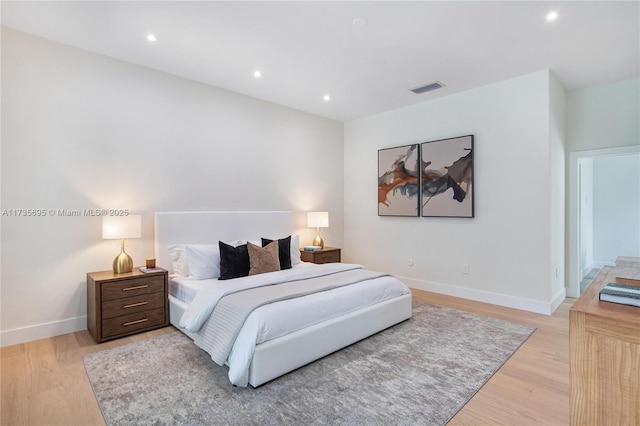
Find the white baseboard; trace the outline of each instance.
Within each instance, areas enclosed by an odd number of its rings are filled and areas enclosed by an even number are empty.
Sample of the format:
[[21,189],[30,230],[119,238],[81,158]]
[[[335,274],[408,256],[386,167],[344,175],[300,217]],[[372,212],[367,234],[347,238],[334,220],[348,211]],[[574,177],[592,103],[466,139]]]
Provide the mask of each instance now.
[[548,315],[552,315],[555,311],[566,298],[567,296],[567,288],[563,287],[556,295],[556,296],[552,298],[550,305],[550,311]]
[[580,280],[581,278],[581,280],[594,268],[595,268],[594,262],[592,261],[586,266],[585,266],[581,272]]
[[594,261],[592,265],[593,265],[593,268],[601,269],[606,266],[616,267],[614,266],[616,266],[615,262],[612,262]]
[[398,276],[396,277],[412,288],[477,301],[512,308],[548,315],[553,313],[566,297],[566,289],[563,288],[550,302],[546,302],[518,297],[455,286],[405,277]]
[[[562,289],[550,302],[546,302],[472,289],[433,282],[398,276],[399,279],[412,288],[493,304],[542,314],[551,315],[566,297],[566,289]],[[55,336],[70,333],[87,329],[87,317],[83,316],[59,321],[34,325],[0,332],[0,347],[12,345]]]
[[587,266],[582,270],[581,279],[588,275],[589,271],[590,273],[592,269],[601,269],[606,266],[616,267],[615,262],[597,261],[593,261]]
[[4,330],[0,332],[0,347],[8,346],[31,341],[70,333],[87,329],[87,316],[68,319],[8,330]]

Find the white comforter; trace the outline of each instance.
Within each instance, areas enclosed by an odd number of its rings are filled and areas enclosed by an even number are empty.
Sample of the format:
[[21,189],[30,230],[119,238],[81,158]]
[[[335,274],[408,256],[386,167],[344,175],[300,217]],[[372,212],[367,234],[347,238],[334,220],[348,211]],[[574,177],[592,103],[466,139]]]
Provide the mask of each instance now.
[[[248,382],[248,372],[256,345],[321,322],[410,292],[402,282],[391,276],[385,276],[379,278],[331,290],[266,305],[255,310],[247,319],[238,336],[226,363],[229,367],[229,378],[232,383],[239,386],[246,386]],[[309,278],[361,267],[353,264],[332,263],[288,270],[223,281],[213,281],[211,285],[200,290],[180,320],[180,326],[195,335],[194,343],[206,351],[211,352],[208,334],[214,327],[208,319],[216,304],[226,293],[267,284]]]

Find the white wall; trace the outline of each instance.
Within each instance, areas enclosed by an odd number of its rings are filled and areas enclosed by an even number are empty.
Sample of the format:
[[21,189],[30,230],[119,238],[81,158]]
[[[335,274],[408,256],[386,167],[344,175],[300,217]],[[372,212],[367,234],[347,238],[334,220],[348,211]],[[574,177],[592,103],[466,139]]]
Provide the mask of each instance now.
[[566,263],[567,267],[566,278],[569,287],[568,294],[573,297],[577,297],[579,293],[579,281],[581,277],[578,216],[579,208],[578,162],[586,158],[633,153],[638,152],[640,145],[640,77],[583,89],[567,92],[567,141],[566,146],[568,155],[567,176],[567,219],[566,234],[567,244]]
[[[137,265],[153,254],[153,212],[177,210],[292,210],[303,244],[309,244],[315,232],[305,227],[307,210],[329,210],[331,227],[322,231],[328,245],[343,246],[343,124],[52,42],[9,29],[2,28],[2,209],[49,209],[122,208],[143,215],[143,239],[128,241],[129,251]],[[109,269],[118,249],[116,241],[102,241],[100,217],[48,217],[2,217],[1,325],[3,345],[86,328],[86,272]],[[312,167],[329,173],[309,173]],[[246,84],[255,84],[250,75]]]
[[591,150],[639,145],[640,141],[640,78],[634,78],[609,84],[567,92],[567,152]]
[[[562,103],[563,94],[553,87],[547,70],[474,90],[345,123],[345,245],[348,261],[358,262],[402,277],[410,286],[549,314],[564,297],[564,289],[555,295],[556,286],[549,277],[555,276],[555,267],[563,263],[563,256],[552,253],[551,248],[561,246],[562,235],[552,235],[552,231],[564,233],[561,217],[559,228],[551,223],[559,209],[557,196],[552,196],[552,177],[562,172],[552,158],[560,148],[563,131],[558,121],[552,131],[550,97],[555,89],[554,108]],[[377,149],[458,136],[475,135],[475,219],[377,217],[376,179]],[[470,274],[462,274],[462,264],[470,264]],[[556,120],[562,114],[555,111],[553,116]],[[413,266],[408,266],[408,259],[415,261]],[[552,148],[550,140],[556,138]]]
[[594,260],[599,265],[606,264],[613,265],[618,256],[627,256],[640,257],[640,154],[636,153],[627,155],[593,158],[593,242]]
[[549,139],[550,197],[550,242],[549,250],[550,268],[549,282],[551,286],[552,303],[557,307],[565,297],[565,209],[565,155],[566,133],[566,92],[554,74],[550,72],[549,79]]
[[[152,254],[152,213],[159,210],[294,210],[296,229],[308,244],[314,231],[305,228],[305,211],[319,209],[331,211],[331,227],[322,231],[327,244],[343,247],[344,258],[404,277],[412,286],[542,312],[552,310],[561,294],[555,270],[562,262],[556,254],[562,243],[558,222],[561,157],[564,152],[639,145],[640,78],[567,93],[547,70],[441,99],[350,122],[344,126],[344,156],[342,124],[2,28],[2,209],[37,208],[51,209],[126,208],[143,215],[143,239],[130,241],[128,250],[137,262]],[[85,217],[30,218],[2,216],[1,337],[3,345],[85,328],[85,273],[109,268],[117,249],[114,242],[100,240],[100,218]],[[378,148],[464,135],[476,135],[475,219],[380,218],[376,213],[376,197],[372,189]],[[331,171],[320,178],[307,172],[312,167]],[[470,264],[470,274],[461,274],[461,264]],[[566,221],[574,226],[572,211]],[[566,102],[566,122],[561,116]]]

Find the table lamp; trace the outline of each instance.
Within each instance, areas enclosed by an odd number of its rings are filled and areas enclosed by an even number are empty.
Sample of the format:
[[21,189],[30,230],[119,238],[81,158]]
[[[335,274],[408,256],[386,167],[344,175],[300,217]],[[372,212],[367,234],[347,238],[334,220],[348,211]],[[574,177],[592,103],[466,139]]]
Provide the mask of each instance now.
[[320,227],[329,227],[329,219],[328,212],[308,212],[307,217],[308,227],[316,227],[317,233],[315,238],[312,244],[315,246],[319,246],[324,249],[324,244],[323,240],[320,235]]
[[131,215],[127,216],[103,216],[102,227],[102,239],[121,239],[121,253],[113,260],[113,272],[116,274],[131,272],[133,269],[133,263],[132,259],[125,251],[125,244],[124,240],[130,238],[141,238],[141,215]]

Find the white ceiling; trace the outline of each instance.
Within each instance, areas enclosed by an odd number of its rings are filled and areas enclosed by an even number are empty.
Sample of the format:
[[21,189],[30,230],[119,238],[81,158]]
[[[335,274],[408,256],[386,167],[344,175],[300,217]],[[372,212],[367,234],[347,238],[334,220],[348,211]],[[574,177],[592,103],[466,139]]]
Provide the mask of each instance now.
[[[640,2],[590,1],[519,1],[309,2],[115,1],[57,2],[1,1],[2,25],[63,43],[329,118],[347,120],[382,112],[549,68],[569,90],[640,76]],[[408,90],[435,81],[443,82],[447,87],[417,96]],[[545,22],[545,15],[552,10],[558,11],[560,17],[553,23]],[[369,23],[363,29],[352,25],[355,18],[364,18]],[[150,31],[160,39],[152,44],[145,39]],[[257,68],[263,73],[259,80],[252,75]],[[329,102],[322,101],[325,93],[332,95]]]

